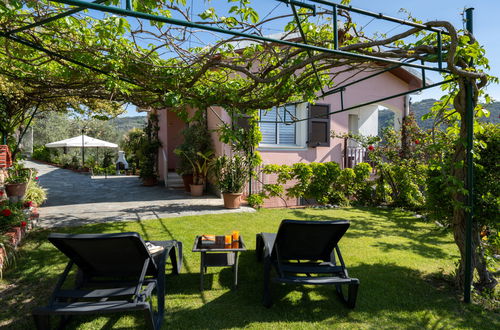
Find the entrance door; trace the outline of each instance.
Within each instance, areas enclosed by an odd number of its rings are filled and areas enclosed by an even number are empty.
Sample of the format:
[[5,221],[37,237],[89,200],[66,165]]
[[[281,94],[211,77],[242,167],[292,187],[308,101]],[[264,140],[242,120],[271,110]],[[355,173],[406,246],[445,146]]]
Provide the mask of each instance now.
[[182,130],[186,127],[186,123],[179,118],[176,113],[172,111],[168,111],[167,118],[167,139],[168,143],[167,147],[168,155],[168,170],[175,170],[177,166],[178,162],[178,156],[174,154],[174,149],[180,145],[184,140],[182,133]]

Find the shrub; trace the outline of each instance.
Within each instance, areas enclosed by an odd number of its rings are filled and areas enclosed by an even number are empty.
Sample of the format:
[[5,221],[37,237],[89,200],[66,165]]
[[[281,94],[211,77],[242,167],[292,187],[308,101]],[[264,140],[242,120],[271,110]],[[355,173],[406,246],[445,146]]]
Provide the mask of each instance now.
[[59,156],[57,160],[56,158],[58,164],[62,165],[64,168],[68,168],[71,167],[72,161],[72,156],[68,154],[63,154]]
[[261,208],[264,202],[265,194],[266,193],[261,193],[257,194],[252,194],[247,197],[247,201],[250,206],[254,208]]
[[58,154],[56,150],[50,149],[44,146],[38,146],[33,149],[32,157],[33,159],[42,161],[47,162],[53,162],[52,158],[56,155]]
[[32,180],[28,182],[26,193],[24,197],[25,200],[34,202],[39,206],[43,204],[47,198],[46,190],[39,185],[37,181]]
[[[263,191],[260,195],[264,198],[285,196],[297,198],[304,198],[307,200],[314,200],[320,204],[348,205],[353,198],[361,203],[370,204],[373,194],[370,179],[371,165],[364,163],[359,164],[353,169],[341,169],[337,163],[333,162],[326,162],[324,163],[297,163],[292,166],[282,165],[266,165],[263,169],[263,174],[277,174],[277,182],[272,184],[265,184]],[[297,182],[291,187],[287,188],[286,193],[283,185],[293,180]]]
[[[425,165],[409,160],[405,162],[383,163],[379,165],[379,172],[381,173],[379,179],[380,188],[379,193],[384,194],[390,194],[390,199],[385,196],[379,196],[378,199],[387,201],[393,206],[411,209],[421,209],[425,204],[424,193],[426,189],[426,182],[427,168]],[[386,185],[390,186],[390,189],[386,189]]]
[[243,155],[236,154],[231,157],[225,156],[218,157],[215,161],[214,166],[214,173],[216,181],[215,183],[222,193],[241,193],[249,176],[249,165],[248,160]]
[[354,168],[355,179],[354,180],[354,195],[356,203],[362,205],[374,205],[374,193],[373,182],[370,181],[370,174],[372,171],[372,167],[367,163],[358,163]]

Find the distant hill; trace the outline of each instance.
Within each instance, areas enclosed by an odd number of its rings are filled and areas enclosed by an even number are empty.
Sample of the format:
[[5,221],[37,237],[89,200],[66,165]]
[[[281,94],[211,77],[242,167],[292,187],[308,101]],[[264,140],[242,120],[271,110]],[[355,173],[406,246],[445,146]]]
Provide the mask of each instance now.
[[120,136],[121,136],[126,133],[133,128],[142,128],[146,125],[147,121],[147,116],[132,116],[134,117],[129,117],[115,118],[110,120],[109,123],[112,126],[119,132]]
[[[428,129],[432,128],[432,120],[428,120],[422,121],[421,117],[425,114],[429,112],[429,110],[432,106],[437,100],[433,99],[426,99],[421,101],[412,103],[409,110],[415,113],[415,117],[419,126],[424,129]],[[481,121],[493,123],[498,124],[500,123],[500,102],[493,102],[485,108],[490,111],[490,115],[487,119],[486,117],[480,119]]]
[[387,127],[394,127],[394,119],[395,115],[392,111],[384,109],[380,109],[378,113],[378,136],[382,136],[382,131]]
[[[432,128],[433,121],[429,119],[424,121],[421,119],[423,115],[429,112],[429,110],[432,106],[437,100],[433,99],[427,99],[417,102],[411,103],[410,109],[415,115],[418,126],[425,130]],[[382,130],[386,127],[393,127],[394,123],[394,114],[391,110],[380,109],[378,115],[379,126],[379,131],[378,135],[381,136],[382,134]],[[480,119],[481,121],[493,123],[498,124],[500,123],[500,102],[494,102],[486,107],[490,112],[490,116],[486,118],[486,117]]]

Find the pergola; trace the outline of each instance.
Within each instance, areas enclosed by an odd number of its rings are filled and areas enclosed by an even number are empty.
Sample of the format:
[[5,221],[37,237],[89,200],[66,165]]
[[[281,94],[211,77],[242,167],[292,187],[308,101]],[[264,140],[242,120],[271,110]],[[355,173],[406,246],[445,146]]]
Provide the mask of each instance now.
[[[123,8],[105,4],[105,0],[96,0],[92,2],[79,0],[52,0],[50,1],[76,7],[52,17],[42,19],[32,24],[6,32],[0,32],[0,37],[6,38],[50,55],[57,58],[83,67],[100,74],[111,75],[111,73],[47,49],[18,35],[21,32],[79,12],[86,9],[91,9],[103,12],[189,28],[193,28],[261,41],[280,45],[297,47],[308,51],[310,56],[312,51],[339,55],[345,58],[356,58],[378,64],[381,70],[360,79],[345,83],[330,90],[322,91],[321,96],[339,93],[341,98],[346,89],[364,80],[369,79],[396,68],[411,68],[421,70],[422,79],[422,86],[418,88],[350,107],[344,107],[342,103],[340,108],[333,110],[328,114],[334,114],[397,97],[410,94],[451,82],[454,78],[427,85],[425,77],[427,71],[431,71],[448,74],[452,74],[443,59],[442,42],[442,35],[448,33],[443,29],[437,28],[414,22],[400,19],[324,0],[309,0],[302,2],[291,0],[276,0],[290,6],[301,36],[299,41],[285,40],[207,25],[199,24],[190,21],[136,11],[131,0],[126,0]],[[411,27],[415,27],[436,34],[437,46],[437,58],[434,65],[424,60],[417,63],[415,59],[409,60],[397,60],[353,52],[339,49],[339,39],[337,21],[337,10],[342,10],[370,17],[374,19],[392,22]],[[472,224],[474,212],[473,207],[473,160],[472,156],[473,138],[473,83],[466,82],[466,118],[465,123],[467,131],[466,164],[467,170],[466,187],[468,191],[466,214],[467,218],[466,227],[466,248],[464,298],[464,302],[470,302],[470,290],[472,278]],[[314,15],[318,6],[331,9],[334,35],[333,49],[314,45],[308,43],[299,18],[297,7],[309,10]],[[466,28],[470,34],[473,29],[473,8],[468,8],[466,12]],[[134,85],[134,81],[126,77],[118,78]]]

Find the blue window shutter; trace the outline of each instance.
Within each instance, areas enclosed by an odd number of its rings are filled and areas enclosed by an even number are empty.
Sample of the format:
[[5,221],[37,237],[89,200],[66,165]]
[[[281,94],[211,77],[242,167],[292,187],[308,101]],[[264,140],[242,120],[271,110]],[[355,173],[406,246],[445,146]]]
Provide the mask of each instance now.
[[[285,107],[279,107],[279,121],[286,122],[278,124],[279,136],[279,145],[296,145],[296,123],[291,124],[290,122],[293,120],[296,115],[295,111],[295,105],[287,105],[285,112]],[[286,125],[285,123],[290,123]]]
[[277,128],[276,121],[277,121],[276,114],[276,107],[268,110],[261,110],[260,120],[264,122],[260,122],[260,128],[262,135],[262,139],[261,144],[277,144],[277,135],[276,126]]

